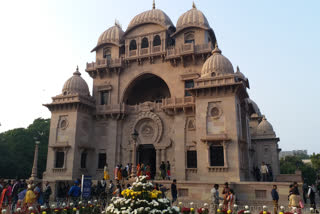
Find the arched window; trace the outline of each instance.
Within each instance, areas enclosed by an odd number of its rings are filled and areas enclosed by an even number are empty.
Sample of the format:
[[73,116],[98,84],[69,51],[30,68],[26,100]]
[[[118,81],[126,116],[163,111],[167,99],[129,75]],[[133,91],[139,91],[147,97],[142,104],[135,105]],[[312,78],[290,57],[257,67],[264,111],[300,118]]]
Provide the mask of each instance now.
[[184,36],[185,40],[185,43],[194,43],[194,32],[188,32],[187,33],[186,32]]
[[142,40],[141,44],[141,48],[148,48],[149,47],[148,40],[145,36]]
[[153,46],[160,46],[161,44],[161,40],[159,35],[156,35],[153,40]]
[[136,50],[137,48],[136,41],[134,40],[132,40],[130,41],[129,50]]
[[86,168],[87,157],[87,153],[86,152],[82,152],[81,155],[80,167],[83,169]]
[[111,48],[104,48],[103,51],[103,58],[107,59],[108,60],[112,59],[111,58]]

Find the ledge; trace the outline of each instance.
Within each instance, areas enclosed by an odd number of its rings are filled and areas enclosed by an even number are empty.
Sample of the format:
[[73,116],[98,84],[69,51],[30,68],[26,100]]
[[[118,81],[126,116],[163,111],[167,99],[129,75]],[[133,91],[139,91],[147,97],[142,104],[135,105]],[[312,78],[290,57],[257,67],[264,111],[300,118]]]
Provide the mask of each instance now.
[[228,171],[228,167],[226,166],[211,166],[209,167],[208,168],[208,172],[227,172]]
[[231,140],[228,136],[227,134],[216,134],[214,135],[209,135],[201,138],[201,141],[206,143],[208,142],[223,141],[227,141]]

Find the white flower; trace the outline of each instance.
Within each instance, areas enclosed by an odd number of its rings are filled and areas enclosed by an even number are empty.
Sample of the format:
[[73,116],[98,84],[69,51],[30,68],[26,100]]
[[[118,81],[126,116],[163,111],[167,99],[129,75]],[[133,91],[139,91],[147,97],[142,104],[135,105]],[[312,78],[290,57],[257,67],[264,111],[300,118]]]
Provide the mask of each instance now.
[[208,203],[204,203],[204,207],[207,207],[208,205]]
[[88,201],[88,204],[92,204],[92,202],[90,201]]
[[29,207],[28,210],[31,211],[33,210],[33,207]]
[[180,205],[182,205],[182,202],[177,203]]
[[311,207],[310,210],[310,212],[313,212],[314,210],[315,209]]
[[2,212],[2,214],[6,214],[7,213],[6,209],[3,209]]
[[283,210],[286,208],[284,206],[280,206],[280,209]]
[[267,210],[267,206],[264,205],[263,208],[264,212],[265,211]]
[[190,206],[193,206],[194,203],[192,202],[190,202]]
[[71,201],[70,206],[73,206],[73,203]]
[[247,205],[246,204],[244,208],[246,209],[244,210],[249,210],[249,206]]
[[21,208],[17,208],[16,210],[17,212],[21,212]]

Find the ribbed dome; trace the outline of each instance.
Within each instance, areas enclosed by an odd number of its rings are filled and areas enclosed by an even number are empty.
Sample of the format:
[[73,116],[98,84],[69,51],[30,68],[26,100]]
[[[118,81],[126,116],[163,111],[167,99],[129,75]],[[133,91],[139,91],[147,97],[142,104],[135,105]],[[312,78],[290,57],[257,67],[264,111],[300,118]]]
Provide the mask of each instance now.
[[193,3],[193,8],[180,16],[177,22],[176,29],[176,33],[186,28],[191,27],[197,27],[205,29],[210,29],[209,23],[208,22],[206,18],[202,12],[196,8],[196,7]]
[[252,109],[260,118],[261,116],[261,112],[258,106],[254,101],[249,98],[247,98],[247,103],[250,105],[248,106],[253,108]]
[[81,95],[88,96],[90,96],[90,94],[88,86],[85,80],[81,77],[81,73],[79,72],[78,67],[77,68],[76,72],[74,72],[72,77],[67,80],[64,85],[62,91],[63,95],[75,94],[77,93]]
[[259,135],[268,135],[274,137],[276,136],[272,126],[266,119],[264,116],[262,120],[259,124],[257,128],[256,134]]
[[152,10],[149,10],[139,14],[134,17],[129,24],[127,29],[126,32],[130,31],[133,28],[140,25],[149,23],[153,23],[158,24],[166,28],[168,28],[171,26],[173,26],[173,24],[170,18],[161,10],[153,8]]
[[221,51],[216,44],[216,46],[214,50],[212,52],[212,56],[209,57],[204,64],[201,71],[201,77],[207,77],[223,75],[228,74],[233,74],[234,72],[233,66],[232,65],[230,61],[225,56],[221,55]]
[[121,28],[118,24],[115,24],[115,25],[109,28],[101,34],[98,40],[97,46],[91,51],[94,51],[99,47],[104,44],[111,43],[111,44],[120,45],[120,41],[122,37],[124,34],[123,30]]

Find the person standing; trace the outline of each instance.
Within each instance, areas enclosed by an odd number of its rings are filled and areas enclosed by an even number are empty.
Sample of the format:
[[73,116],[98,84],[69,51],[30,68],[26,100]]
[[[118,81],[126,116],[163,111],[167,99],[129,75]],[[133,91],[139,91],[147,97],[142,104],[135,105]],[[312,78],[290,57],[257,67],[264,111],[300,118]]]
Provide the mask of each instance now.
[[298,209],[296,211],[298,214],[301,214],[300,199],[301,201],[300,197],[294,189],[293,192],[290,194],[289,199],[289,208],[291,208],[292,209],[291,212],[294,213],[295,211],[293,210],[294,208]]
[[222,191],[223,197],[223,209],[228,209],[228,197],[230,189],[228,183],[229,182],[225,182],[223,192]]
[[177,192],[176,179],[174,179],[171,185],[171,189],[172,201],[172,205],[177,199]]
[[316,205],[315,198],[316,190],[314,185],[313,183],[310,187],[309,185],[308,196],[309,200],[310,198],[310,206],[315,209],[316,209]]
[[220,202],[219,201],[224,199],[222,198],[220,198],[219,195],[219,185],[217,184],[216,183],[212,189],[211,188],[211,193],[212,207],[213,213],[216,213],[218,207]]
[[305,181],[302,187],[303,191],[303,199],[305,204],[307,204],[307,200],[308,186],[306,182]]
[[279,195],[277,191],[277,185],[273,185],[273,190],[272,188],[271,194],[273,202],[274,208],[274,213],[277,214],[278,207]]
[[20,180],[18,179],[16,179],[12,188],[12,208],[10,209],[15,210],[16,203],[18,202],[18,194],[21,187],[20,186]]
[[260,170],[262,177],[262,181],[267,181],[268,168],[266,164],[264,163],[266,162],[262,162],[262,164]]
[[160,170],[162,179],[164,180],[166,176],[166,167],[164,162],[163,160],[160,166]]
[[104,167],[104,180],[109,180],[110,178],[108,170],[108,164],[106,163]]
[[74,184],[70,189],[68,193],[68,194],[72,199],[75,202],[77,202],[79,199],[81,195],[81,192],[80,183],[77,179],[74,183]]
[[167,177],[169,181],[170,179],[171,174],[170,170],[171,166],[169,161],[167,161],[166,169],[167,173]]
[[48,206],[49,208],[49,200],[52,193],[52,190],[50,186],[48,181],[46,181],[44,191],[44,202],[47,208]]

